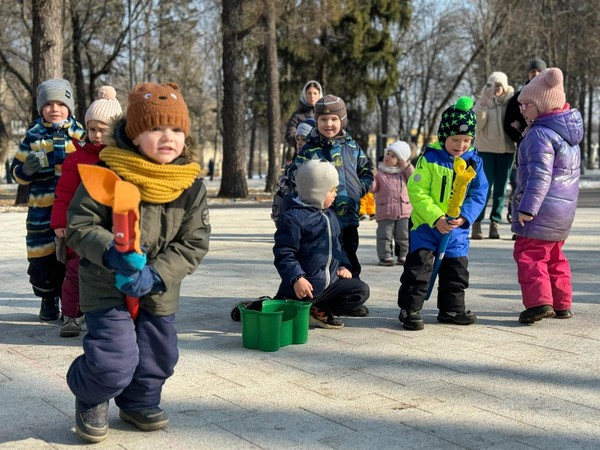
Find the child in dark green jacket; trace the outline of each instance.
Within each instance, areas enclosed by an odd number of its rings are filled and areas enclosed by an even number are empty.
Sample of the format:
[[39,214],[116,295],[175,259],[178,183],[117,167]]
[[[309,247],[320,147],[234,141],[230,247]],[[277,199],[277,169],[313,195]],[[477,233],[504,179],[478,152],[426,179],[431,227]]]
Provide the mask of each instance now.
[[[139,246],[143,253],[116,251],[113,217],[119,218],[111,207],[92,197],[84,184],[80,186],[68,210],[67,243],[80,257],[80,309],[86,316],[87,335],[84,339],[84,354],[75,359],[67,373],[67,382],[76,399],[76,433],[85,440],[96,443],[106,438],[108,431],[108,401],[114,397],[121,419],[144,431],[158,430],[167,426],[169,419],[160,406],[162,388],[166,380],[173,375],[178,356],[175,314],[178,308],[181,283],[184,277],[194,271],[208,251],[210,228],[205,186],[199,176],[200,168],[196,156],[185,143],[190,130],[188,109],[176,84],[140,83],[129,94],[127,117],[116,125],[113,138],[99,154],[101,162],[122,179],[136,186],[141,198],[139,209],[131,212],[139,217]],[[139,299],[139,315],[134,321],[126,305],[126,296]]]

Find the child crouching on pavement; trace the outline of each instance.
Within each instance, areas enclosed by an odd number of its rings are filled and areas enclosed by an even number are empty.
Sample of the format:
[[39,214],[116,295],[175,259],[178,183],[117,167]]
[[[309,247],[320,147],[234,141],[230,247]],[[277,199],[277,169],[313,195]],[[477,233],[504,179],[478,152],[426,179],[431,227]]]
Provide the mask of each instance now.
[[304,162],[297,171],[295,181],[298,195],[289,204],[288,210],[281,216],[279,226],[274,236],[275,242],[273,250],[275,258],[274,263],[282,280],[275,298],[312,301],[310,325],[326,328],[343,328],[343,322],[334,316],[342,315],[365,316],[369,313],[364,304],[370,295],[369,286],[358,278],[353,278],[349,269],[351,266],[341,244],[341,227],[335,211],[330,207],[336,198],[336,192],[339,182],[337,169],[330,162],[316,159]]
[[[80,309],[86,316],[87,334],[83,341],[84,354],[74,360],[67,374],[67,384],[76,397],[76,432],[83,439],[92,442],[102,441],[108,434],[108,401],[114,397],[121,419],[144,431],[151,431],[165,428],[169,421],[166,412],[160,408],[162,387],[173,372],[178,359],[175,313],[178,308],[181,283],[184,277],[194,271],[208,251],[210,228],[205,186],[199,177],[200,169],[196,156],[185,142],[191,128],[188,109],[176,83],[140,83],[129,93],[127,117],[118,122],[105,149],[100,152],[100,161],[121,178],[135,185],[140,192],[139,221],[140,246],[145,253],[116,251],[113,230],[112,209],[93,199],[82,184],[68,208],[67,243],[80,257]],[[139,298],[139,316],[133,320],[126,306],[126,296]]]
[[[469,97],[461,97],[456,104],[448,108],[443,112],[438,132],[438,141],[431,146],[427,146],[407,184],[410,201],[413,207],[410,220],[409,251],[405,264],[398,295],[398,305],[401,309],[399,319],[406,330],[423,330],[424,324],[419,312],[423,306],[431,276],[438,246],[444,234],[451,233],[445,255],[440,265],[437,304],[439,311],[437,318],[440,322],[462,325],[470,325],[476,321],[476,316],[465,309],[465,291],[469,283],[468,261],[467,256],[469,248],[469,227],[476,219],[485,205],[488,183],[482,168],[482,161],[471,144],[476,130],[476,117],[472,110],[473,102]],[[454,175],[454,158],[463,158],[476,172],[476,176],[467,187],[466,194],[459,218],[451,218],[446,215],[450,200]]]

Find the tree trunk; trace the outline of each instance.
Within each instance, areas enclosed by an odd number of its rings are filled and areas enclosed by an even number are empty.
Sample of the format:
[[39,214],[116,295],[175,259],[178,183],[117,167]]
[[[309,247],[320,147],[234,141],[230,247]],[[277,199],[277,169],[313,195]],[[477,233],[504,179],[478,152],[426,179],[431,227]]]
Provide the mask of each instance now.
[[77,111],[76,116],[80,118],[80,123],[87,109],[88,99],[86,94],[83,63],[81,58],[82,54],[82,31],[81,24],[76,7],[76,0],[70,0],[70,9],[72,32],[72,47],[74,82],[75,92],[77,93],[75,101]]
[[253,172],[254,158],[256,146],[257,126],[256,118],[253,118],[252,121],[251,133],[250,140],[249,153],[247,171],[247,175],[248,179],[253,179]]
[[[32,0],[31,6],[32,18],[32,76],[33,93],[37,92],[37,86],[45,80],[55,78],[63,78],[63,37],[62,32],[63,26],[62,17],[64,6],[64,0]],[[28,185],[19,185],[15,202],[16,205],[26,204],[29,192]],[[36,120],[38,116],[36,95],[32,95],[32,118]]]
[[242,29],[242,8],[243,0],[223,0],[222,18],[223,40],[223,103],[222,116],[224,132],[223,137],[222,179],[219,193],[220,197],[245,198],[249,195],[245,171],[245,115],[246,105],[244,67],[244,50],[243,41],[245,33]]
[[[42,82],[48,79],[55,78],[62,78],[63,74],[63,22],[64,0],[33,0],[31,5],[32,11],[32,64],[33,82],[34,90]],[[38,115],[36,105],[36,96],[34,96],[32,108],[34,120]]]
[[279,174],[279,151],[281,140],[281,123],[278,59],[277,50],[276,19],[276,9],[275,0],[264,0],[265,14],[267,29],[265,37],[267,80],[267,101],[268,143],[268,165],[265,192],[272,192],[275,190]]

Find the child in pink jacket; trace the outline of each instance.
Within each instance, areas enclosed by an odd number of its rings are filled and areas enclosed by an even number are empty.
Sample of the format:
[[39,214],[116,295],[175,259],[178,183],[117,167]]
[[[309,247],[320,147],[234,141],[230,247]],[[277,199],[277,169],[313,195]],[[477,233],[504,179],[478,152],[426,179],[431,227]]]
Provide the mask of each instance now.
[[397,264],[403,265],[409,250],[409,219],[412,209],[409,199],[406,184],[414,169],[410,161],[411,151],[409,145],[403,141],[397,141],[386,148],[383,160],[378,165],[378,169],[371,190],[376,196],[376,220],[378,225],[376,234],[379,265],[386,266],[394,266],[393,256],[394,242],[399,248]]

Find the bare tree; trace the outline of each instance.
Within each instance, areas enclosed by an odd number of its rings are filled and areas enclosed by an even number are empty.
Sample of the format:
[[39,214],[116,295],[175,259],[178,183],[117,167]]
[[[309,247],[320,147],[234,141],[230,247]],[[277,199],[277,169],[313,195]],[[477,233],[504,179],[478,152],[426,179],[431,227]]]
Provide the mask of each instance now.
[[[32,37],[32,86],[38,86],[42,81],[53,78],[63,78],[63,62],[62,9],[62,0],[33,0],[31,4],[32,26],[33,30]],[[26,204],[28,195],[28,186],[19,184],[15,204]],[[32,95],[32,117],[36,118],[38,114],[36,104],[36,96]]]
[[223,74],[223,112],[222,116],[224,133],[223,138],[223,157],[222,178],[219,196],[245,198],[248,194],[248,188],[245,173],[245,120],[246,108],[244,59],[246,50],[244,44],[245,39],[256,24],[245,14],[244,5],[248,6],[249,1],[239,0],[223,0],[222,12]]
[[265,189],[265,193],[274,191],[279,173],[279,149],[281,142],[281,120],[279,86],[279,76],[277,50],[276,19],[277,17],[275,0],[264,0],[264,4],[266,28],[265,39],[266,54],[267,88],[269,95],[267,95],[268,102],[267,111],[268,133],[268,170]]
[[[63,77],[63,50],[64,46],[62,33],[63,29],[63,0],[33,0],[31,4],[32,22],[33,31],[32,38],[32,71],[33,77],[32,82],[33,86],[37,86],[46,79]],[[33,98],[32,105],[32,117],[34,118],[38,116],[35,98]]]

